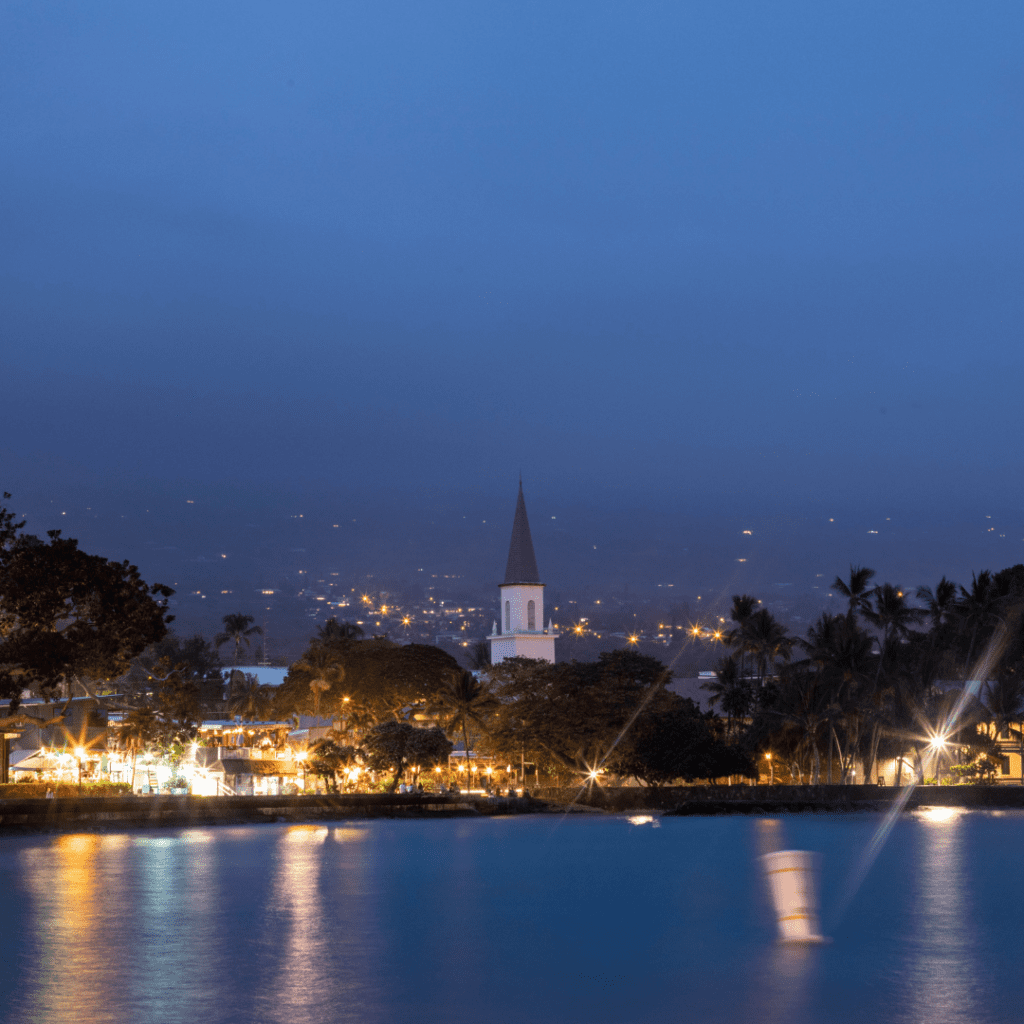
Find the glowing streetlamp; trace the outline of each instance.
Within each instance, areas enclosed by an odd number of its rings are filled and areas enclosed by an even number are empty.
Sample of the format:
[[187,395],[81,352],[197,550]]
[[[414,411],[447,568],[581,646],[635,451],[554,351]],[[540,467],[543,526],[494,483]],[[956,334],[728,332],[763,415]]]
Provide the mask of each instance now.
[[768,761],[770,776],[769,785],[773,785],[774,781],[774,771],[773,766],[772,755],[770,751],[765,753],[766,761]]
[[935,734],[929,742],[928,747],[934,754],[933,768],[934,777],[938,783],[940,756],[948,749],[949,744],[945,735],[941,734]]

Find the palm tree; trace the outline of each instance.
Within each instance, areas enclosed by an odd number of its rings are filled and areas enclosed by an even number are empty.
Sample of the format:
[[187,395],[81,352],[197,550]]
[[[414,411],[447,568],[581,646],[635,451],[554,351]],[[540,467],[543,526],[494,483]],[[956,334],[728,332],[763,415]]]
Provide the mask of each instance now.
[[321,695],[329,690],[337,683],[343,682],[345,678],[345,669],[340,663],[337,651],[321,644],[313,644],[306,652],[303,658],[291,667],[290,672],[306,678],[313,697],[313,713],[319,719]]
[[773,677],[776,671],[778,661],[789,662],[795,639],[789,636],[784,628],[767,609],[761,609],[750,616],[742,627],[738,642],[741,651],[751,654],[757,666],[759,682],[762,686],[766,679]]
[[[869,635],[846,615],[831,615],[826,612],[807,630],[807,639],[798,641],[827,684],[830,698],[826,714],[829,727],[829,780],[831,784],[833,745],[839,751],[841,767],[841,783],[845,782],[855,751],[862,714],[863,687],[868,675],[873,643]],[[846,741],[845,750],[839,739],[837,728],[841,723]]]
[[876,572],[871,568],[850,565],[849,583],[845,582],[837,575],[831,587],[849,600],[848,618],[853,619],[857,610],[862,610],[868,600],[868,585]]
[[812,772],[811,785],[820,784],[820,754],[817,740],[822,728],[828,725],[831,700],[827,688],[816,674],[795,668],[785,672],[769,712],[794,728],[801,738],[801,743],[809,746],[812,753]]
[[934,635],[956,609],[956,601],[957,585],[943,576],[933,591],[931,587],[925,586],[918,586],[916,593],[917,599],[925,604],[927,613],[931,620],[931,630]]
[[134,788],[137,754],[155,739],[159,731],[159,723],[153,710],[149,708],[141,708],[130,711],[125,717],[120,733],[119,739],[124,748],[132,752],[132,770],[131,785],[134,793]]
[[902,587],[886,583],[873,589],[862,605],[862,612],[866,620],[881,631],[879,658],[876,674],[876,685],[880,676],[884,659],[891,643],[908,637],[911,625],[919,622],[928,614],[925,610],[909,606]]
[[960,598],[957,604],[956,610],[964,629],[971,634],[964,666],[963,674],[965,681],[970,670],[971,662],[979,632],[997,624],[1000,620],[1000,600],[990,570],[983,571],[972,575],[972,583],[970,591],[960,586]]
[[729,656],[720,660],[715,670],[716,679],[702,683],[701,688],[706,690],[712,695],[707,702],[713,707],[720,704],[727,717],[726,726],[726,736],[732,736],[734,720],[743,719],[749,712],[752,696],[750,688],[740,674],[738,663],[734,657]]
[[254,617],[250,615],[236,614],[230,614],[223,617],[224,631],[216,635],[214,639],[214,646],[219,649],[224,643],[233,642],[234,646],[231,679],[231,685],[234,685],[235,671],[237,667],[239,647],[243,642],[248,649],[249,643],[249,637],[253,635],[262,635],[262,628],[254,624]]
[[482,732],[486,732],[489,718],[501,705],[486,683],[479,681],[470,671],[452,672],[444,687],[434,697],[432,709],[441,715],[446,733],[462,732],[468,767],[469,752],[468,727],[472,725]]
[[236,691],[229,702],[229,713],[246,721],[265,721],[271,712],[273,701],[273,689],[269,686],[260,684],[257,677],[252,674],[245,674],[242,682],[237,686]]
[[725,641],[728,646],[739,646],[740,661],[739,666],[739,673],[742,677],[744,667],[743,663],[744,655],[741,640],[743,628],[757,609],[760,602],[755,598],[749,595],[734,595],[730,618],[737,625],[725,635]]

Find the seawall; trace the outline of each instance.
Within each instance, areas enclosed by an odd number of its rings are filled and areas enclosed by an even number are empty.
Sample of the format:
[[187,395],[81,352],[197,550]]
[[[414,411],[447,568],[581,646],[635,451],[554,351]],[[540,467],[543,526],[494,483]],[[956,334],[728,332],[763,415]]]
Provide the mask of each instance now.
[[[586,787],[582,789],[542,788],[535,792],[536,798],[562,805],[574,803],[607,811],[655,810],[673,814],[697,814],[875,811],[887,810],[902,791],[892,786],[774,786]],[[1024,786],[920,786],[915,788],[907,803],[908,810],[926,805],[982,809],[1024,809]]]
[[195,827],[276,822],[308,822],[383,817],[447,817],[520,814],[545,809],[546,805],[529,799],[499,799],[468,796],[444,797],[428,794],[326,794],[322,795],[197,797],[193,796],[150,796],[10,799],[0,800],[0,835],[32,832],[84,830],[103,828]]
[[[539,789],[535,799],[488,798],[463,795],[448,798],[429,794],[366,794],[196,797],[192,796],[62,797],[54,799],[0,799],[0,835],[104,829],[170,827],[196,827],[277,822],[310,822],[370,818],[403,818],[485,816],[559,812],[572,805],[604,812],[655,811],[671,815],[763,814],[820,812],[887,811],[900,790],[874,786],[694,787],[632,788]],[[907,802],[907,809],[929,806],[958,807],[966,809],[1024,809],[1024,786],[929,786],[916,788]]]

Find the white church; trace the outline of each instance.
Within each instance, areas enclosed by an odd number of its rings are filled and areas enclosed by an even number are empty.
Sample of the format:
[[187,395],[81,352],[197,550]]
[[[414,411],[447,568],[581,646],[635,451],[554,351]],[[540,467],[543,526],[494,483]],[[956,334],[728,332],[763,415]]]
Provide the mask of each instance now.
[[500,586],[501,622],[496,622],[489,637],[492,665],[507,658],[522,657],[555,662],[555,642],[557,638],[552,621],[544,629],[544,585],[540,580],[527,515],[521,480],[519,489],[504,581]]

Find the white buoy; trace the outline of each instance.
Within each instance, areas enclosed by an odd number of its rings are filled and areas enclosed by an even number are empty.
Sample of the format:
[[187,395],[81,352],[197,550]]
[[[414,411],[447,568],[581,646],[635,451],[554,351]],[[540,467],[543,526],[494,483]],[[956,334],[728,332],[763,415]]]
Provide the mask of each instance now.
[[787,943],[819,943],[827,941],[820,933],[817,903],[814,880],[816,855],[806,851],[787,850],[771,853],[761,857],[768,883],[776,915],[780,941]]

